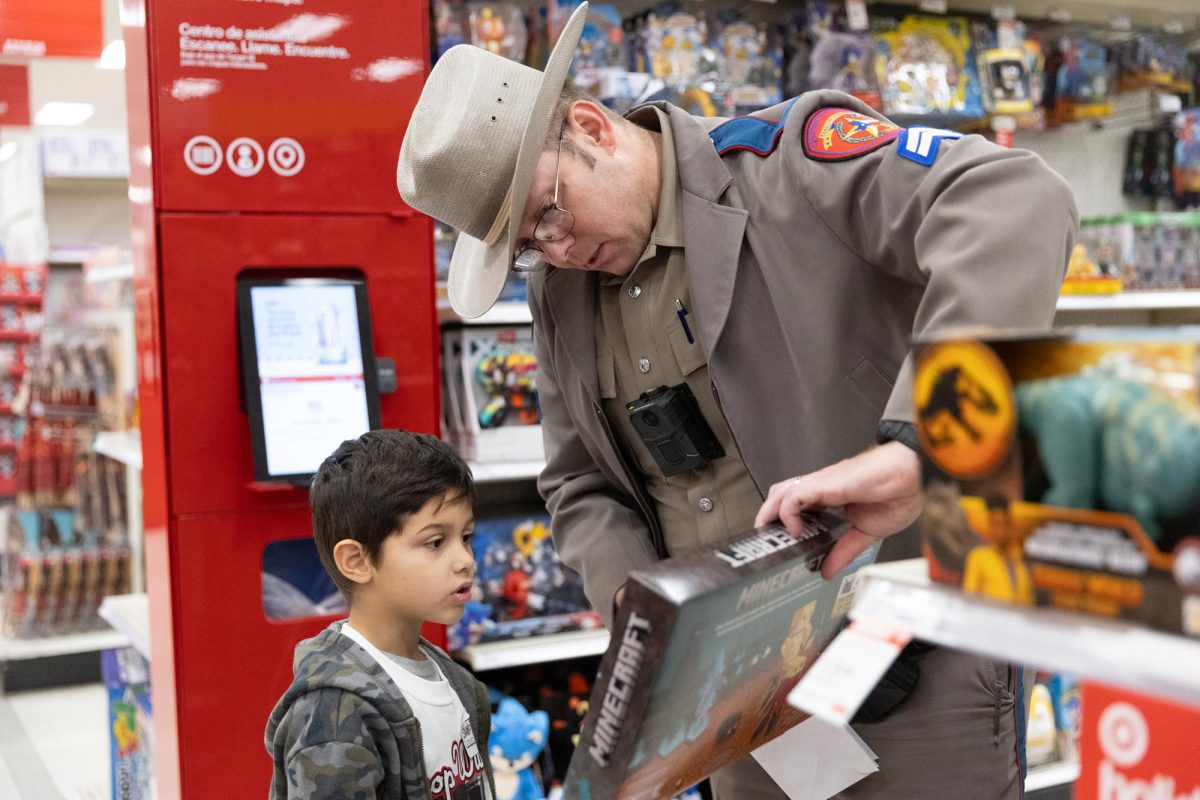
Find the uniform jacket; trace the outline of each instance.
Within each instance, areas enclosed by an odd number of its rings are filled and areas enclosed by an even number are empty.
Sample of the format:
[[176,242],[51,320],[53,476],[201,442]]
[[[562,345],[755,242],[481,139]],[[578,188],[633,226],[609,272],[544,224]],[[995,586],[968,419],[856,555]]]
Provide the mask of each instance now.
[[[884,120],[864,103],[835,91],[803,94],[789,109],[773,150],[766,155],[739,149],[720,156],[708,133],[723,121],[697,118],[664,103],[670,118],[683,193],[684,245],[692,309],[709,366],[711,382],[750,473],[764,495],[772,483],[835,463],[870,446],[882,419],[912,421],[910,343],[913,336],[961,324],[1049,327],[1079,219],[1068,184],[1032,152],[998,147],[979,135],[941,141],[937,157],[928,167],[899,156],[895,140],[847,161],[809,159],[802,146],[805,121],[822,107],[839,106]],[[548,268],[529,282],[539,362],[539,389],[547,462],[538,485],[552,515],[556,546],[563,561],[582,573],[589,600],[608,623],[613,597],[630,572],[665,555],[657,519],[599,406],[594,334],[595,276],[577,270]],[[755,116],[778,122],[789,106],[785,102]]]
[[[294,663],[295,680],[270,714],[264,742],[275,763],[270,798],[355,798],[359,800],[428,800],[429,795],[419,722],[397,686],[370,655],[342,633],[340,621],[297,646]],[[488,782],[496,796],[486,749],[490,731],[490,706],[484,686],[435,647],[422,641],[459,697],[467,711],[483,758]]]

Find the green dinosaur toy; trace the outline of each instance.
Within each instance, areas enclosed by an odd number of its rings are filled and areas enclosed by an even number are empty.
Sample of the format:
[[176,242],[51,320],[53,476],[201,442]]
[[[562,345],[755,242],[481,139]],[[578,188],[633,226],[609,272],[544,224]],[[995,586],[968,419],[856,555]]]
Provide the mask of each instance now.
[[1200,514],[1200,420],[1171,399],[1148,385],[1097,370],[1081,374],[1026,382],[1016,388],[1020,428],[1034,437],[1049,486],[1040,503],[1074,508],[1093,508],[1131,514],[1155,543],[1164,546],[1163,521]]

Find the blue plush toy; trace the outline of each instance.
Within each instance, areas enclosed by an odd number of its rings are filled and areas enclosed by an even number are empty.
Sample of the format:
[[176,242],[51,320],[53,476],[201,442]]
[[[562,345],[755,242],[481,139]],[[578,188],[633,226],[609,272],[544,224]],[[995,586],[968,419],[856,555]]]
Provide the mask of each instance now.
[[497,796],[496,800],[545,800],[545,795],[531,767],[546,744],[549,728],[549,718],[545,711],[527,712],[517,700],[506,697],[501,700],[497,711],[492,718],[492,728],[488,743]]

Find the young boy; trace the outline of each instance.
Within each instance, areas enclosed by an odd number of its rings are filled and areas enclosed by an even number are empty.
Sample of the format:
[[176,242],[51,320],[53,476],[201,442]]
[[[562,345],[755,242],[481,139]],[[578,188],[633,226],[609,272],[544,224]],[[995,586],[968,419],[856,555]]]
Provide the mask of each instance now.
[[294,662],[295,679],[270,716],[265,743],[275,762],[271,798],[389,798],[409,800],[495,800],[487,751],[491,711],[484,686],[419,635],[423,621],[450,625],[459,619],[469,598],[475,566],[472,550],[474,486],[468,466],[448,445],[429,435],[381,429],[346,442],[324,461],[313,481],[310,494],[316,545],[324,566],[350,603],[349,618],[298,644]]

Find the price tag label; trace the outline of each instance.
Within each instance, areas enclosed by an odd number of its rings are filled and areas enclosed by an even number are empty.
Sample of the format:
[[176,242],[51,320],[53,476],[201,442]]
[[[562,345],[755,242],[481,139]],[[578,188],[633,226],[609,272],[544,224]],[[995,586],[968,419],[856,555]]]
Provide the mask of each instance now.
[[997,4],[992,6],[991,14],[994,19],[1003,21],[1016,20],[1016,11],[1014,6],[1010,4]]
[[826,649],[788,696],[790,704],[819,718],[838,725],[847,724],[904,647],[912,638],[911,631],[874,618],[860,618],[840,633]]
[[1132,24],[1130,19],[1127,15],[1119,14],[1110,19],[1110,26],[1112,30],[1127,32],[1132,30]]
[[944,598],[924,588],[911,586],[898,582],[869,579],[860,583],[856,605],[851,615],[857,619],[882,618],[915,631],[933,632],[937,629],[947,609],[947,603]]
[[948,7],[947,0],[920,0],[918,6],[921,11],[928,13],[945,14]]
[[851,30],[858,31],[865,31],[869,29],[869,19],[866,6],[866,0],[846,0],[845,6],[848,26]]
[[1072,14],[1068,9],[1061,7],[1053,7],[1047,12],[1047,16],[1051,21],[1062,23],[1070,22],[1072,19]]

